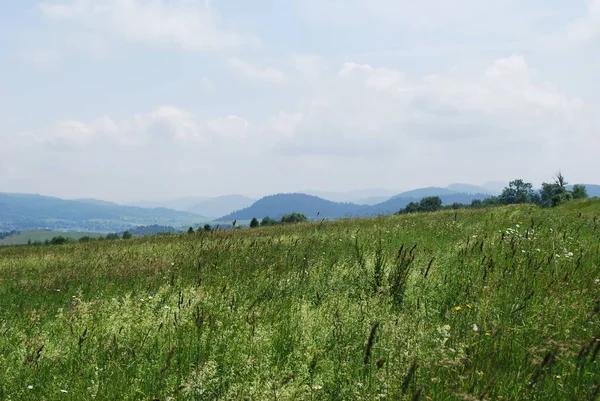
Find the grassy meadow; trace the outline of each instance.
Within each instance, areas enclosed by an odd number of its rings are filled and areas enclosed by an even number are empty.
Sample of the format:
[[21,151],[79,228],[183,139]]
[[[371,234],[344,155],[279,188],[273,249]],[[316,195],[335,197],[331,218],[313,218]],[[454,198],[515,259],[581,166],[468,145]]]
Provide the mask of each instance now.
[[482,210],[466,210],[187,235],[179,235],[56,246],[0,248],[0,400],[506,400],[595,400],[600,392],[600,202],[591,200],[553,209],[519,206]]

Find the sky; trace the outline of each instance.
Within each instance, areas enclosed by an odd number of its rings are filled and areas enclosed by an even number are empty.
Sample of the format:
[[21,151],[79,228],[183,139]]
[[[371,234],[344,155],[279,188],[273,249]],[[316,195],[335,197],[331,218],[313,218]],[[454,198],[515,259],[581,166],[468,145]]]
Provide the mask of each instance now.
[[478,184],[522,178],[537,186],[560,170],[573,183],[600,183],[600,0],[452,0],[177,0],[1,0],[0,15],[0,192],[36,193],[71,198],[95,198],[120,201],[172,199],[183,196],[213,196],[232,193],[256,195],[304,190],[343,191],[367,188],[408,189],[462,183]]

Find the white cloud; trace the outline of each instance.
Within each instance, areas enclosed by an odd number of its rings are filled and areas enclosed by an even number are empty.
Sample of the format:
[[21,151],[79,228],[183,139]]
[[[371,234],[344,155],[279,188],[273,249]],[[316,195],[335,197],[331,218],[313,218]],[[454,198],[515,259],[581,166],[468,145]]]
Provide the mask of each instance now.
[[44,17],[61,24],[70,23],[81,28],[83,33],[93,33],[103,36],[109,35],[117,40],[153,46],[175,46],[185,50],[193,51],[229,48],[259,44],[259,40],[251,35],[242,35],[221,27],[220,16],[206,4],[195,1],[173,0],[168,1],[162,0],[147,1],[141,0],[64,0],[56,2],[40,2],[38,8]]
[[498,0],[494,2],[484,2],[477,0],[456,0],[451,2],[443,0],[422,0],[417,2],[409,0],[295,0],[296,6],[300,12],[308,18],[313,20],[364,26],[371,25],[375,30],[385,26],[392,26],[422,30],[441,29],[452,27],[466,28],[466,25],[484,27],[496,26],[501,24],[500,20],[512,19],[514,23],[518,23],[519,12],[523,13],[523,7],[522,2],[514,0]]
[[484,169],[504,164],[507,158],[524,157],[528,159],[507,168],[516,171],[531,159],[539,162],[530,168],[535,171],[556,162],[557,158],[547,155],[558,155],[564,148],[579,149],[582,143],[600,145],[599,141],[590,137],[593,130],[581,122],[590,120],[591,111],[581,99],[564,94],[553,84],[540,80],[536,71],[529,66],[524,57],[516,55],[494,61],[476,77],[465,77],[454,73],[425,76],[422,80],[407,81],[403,71],[350,62],[343,64],[336,79],[324,79],[321,97],[329,100],[298,111],[298,119],[290,119],[284,114],[274,117],[272,121],[288,121],[288,135],[280,138],[279,148],[289,156],[317,155],[324,158],[361,158],[382,164],[388,159],[398,159],[397,164],[418,163],[422,157],[448,162],[462,158],[466,160],[480,160]]
[[305,116],[303,113],[298,112],[290,114],[282,111],[273,117],[271,117],[267,123],[262,127],[261,131],[267,133],[274,133],[274,139],[275,141],[284,137],[289,138],[293,136],[299,124],[301,123]]
[[575,42],[586,43],[596,41],[600,41],[600,0],[588,0],[588,13],[585,18],[580,19],[569,24],[567,28],[568,37]]
[[231,115],[224,118],[213,120],[208,122],[207,125],[209,129],[217,134],[221,137],[226,138],[234,138],[241,139],[246,137],[248,132],[248,128],[249,124],[248,121],[238,116]]
[[[596,135],[599,124],[590,105],[543,80],[521,55],[495,60],[474,75],[461,75],[461,69],[411,80],[399,69],[352,62],[343,63],[336,71],[323,72],[317,77],[306,75],[305,80],[313,84],[308,91],[297,93],[298,101],[292,110],[284,111],[278,104],[268,119],[236,114],[205,120],[188,111],[170,106],[159,107],[152,111],[123,118],[103,117],[90,122],[62,121],[47,129],[24,135],[18,140],[32,143],[29,164],[42,170],[56,159],[46,148],[72,150],[61,155],[55,175],[75,164],[87,171],[103,171],[101,160],[125,159],[130,161],[121,171],[104,178],[104,188],[112,188],[118,182],[138,181],[148,177],[180,194],[187,192],[189,180],[202,180],[204,190],[221,188],[224,181],[232,181],[239,192],[268,192],[297,190],[303,187],[325,187],[334,183],[339,189],[370,185],[396,187],[400,174],[403,186],[439,185],[456,181],[476,182],[494,179],[508,179],[524,175],[545,178],[562,167],[568,177],[599,168],[591,149],[600,148],[600,140]],[[9,154],[3,166],[15,168]],[[47,151],[39,151],[32,145],[40,143]],[[419,174],[401,174],[417,167]],[[581,159],[591,161],[584,172]],[[170,160],[159,168],[155,160]]]
[[370,65],[366,64],[362,65],[352,62],[346,62],[339,72],[340,77],[347,78],[357,75],[365,75],[365,84],[369,87],[383,90],[397,87],[404,83],[404,73],[397,70],[386,68],[374,68]]
[[328,67],[328,62],[323,58],[319,56],[307,54],[302,54],[296,53],[289,57],[290,61],[296,70],[301,74],[310,78],[315,78],[320,77],[322,73],[326,71]]
[[241,76],[274,84],[282,83],[284,79],[284,73],[277,69],[269,67],[264,68],[256,67],[251,64],[236,58],[232,58],[228,60],[228,65],[236,71]]
[[58,121],[51,128],[39,133],[29,134],[28,137],[34,141],[49,145],[52,149],[79,151],[91,147],[96,144],[108,144],[126,146],[139,146],[153,142],[172,143],[202,143],[205,138],[193,116],[187,111],[172,106],[162,106],[149,113],[135,115],[129,118],[121,120],[115,120],[107,116],[101,117],[89,123],[72,120]]

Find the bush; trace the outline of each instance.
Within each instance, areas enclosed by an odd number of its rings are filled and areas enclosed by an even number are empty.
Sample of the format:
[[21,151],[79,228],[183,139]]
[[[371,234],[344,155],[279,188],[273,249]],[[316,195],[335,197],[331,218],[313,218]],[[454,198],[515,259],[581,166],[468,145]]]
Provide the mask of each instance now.
[[286,224],[295,224],[305,222],[309,219],[303,214],[294,212],[293,213],[288,215],[288,214],[284,215],[281,219],[281,223]]

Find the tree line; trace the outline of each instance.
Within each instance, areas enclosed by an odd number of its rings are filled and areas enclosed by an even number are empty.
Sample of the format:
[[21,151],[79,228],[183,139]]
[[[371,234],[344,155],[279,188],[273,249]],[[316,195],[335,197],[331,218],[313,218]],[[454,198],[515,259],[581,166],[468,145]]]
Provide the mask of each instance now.
[[546,208],[555,207],[575,199],[587,199],[588,195],[586,187],[582,185],[574,185],[571,190],[567,189],[568,183],[562,173],[558,172],[555,176],[553,182],[549,183],[544,182],[539,190],[534,190],[532,184],[521,179],[516,179],[510,182],[498,196],[491,196],[483,200],[473,200],[470,205],[457,203],[450,205],[443,206],[440,197],[436,196],[423,198],[420,202],[412,202],[398,212],[398,214],[406,214],[420,212],[432,212],[447,209],[482,208],[511,205],[516,204],[534,204]]

